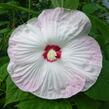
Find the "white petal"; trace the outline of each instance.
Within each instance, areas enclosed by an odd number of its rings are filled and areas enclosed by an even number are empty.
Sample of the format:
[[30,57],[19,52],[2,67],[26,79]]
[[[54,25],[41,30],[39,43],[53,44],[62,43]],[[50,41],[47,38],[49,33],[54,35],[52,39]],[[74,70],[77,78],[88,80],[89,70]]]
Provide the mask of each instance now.
[[63,53],[62,55],[62,59],[64,66],[69,66],[69,69],[74,69],[78,71],[77,74],[79,73],[80,75],[84,75],[86,78],[86,83],[84,89],[83,89],[84,91],[90,88],[96,81],[96,80],[98,77],[102,67],[102,56],[99,45],[98,44],[93,38],[86,36],[82,36],[84,37],[80,37],[76,38],[65,47],[63,48],[62,53]]
[[46,75],[46,72],[44,70],[44,64],[43,59],[38,59],[36,63],[24,65],[18,65],[12,62],[10,62],[10,64],[8,66],[8,71],[11,77],[14,82],[20,89],[25,91],[32,92],[36,90],[40,87],[43,82]]
[[14,82],[20,89],[34,94],[42,98],[50,99],[65,98],[72,97],[70,96],[74,95],[82,90],[85,84],[85,80],[84,76],[78,75],[74,72],[76,71],[70,71],[66,66],[66,68],[61,65],[63,63],[57,63],[59,62],[53,63],[48,63],[48,62],[43,64],[41,60],[40,59],[37,63],[33,64],[29,64],[22,66],[14,64],[16,63],[10,62],[10,64],[8,66],[8,72],[9,72],[11,77]]
[[47,72],[44,80],[43,83],[39,89],[33,92],[36,95],[42,98],[52,99],[65,98],[71,97],[71,96],[76,94],[82,90],[85,84],[85,80],[84,76],[79,75],[75,74],[75,71],[72,71],[72,73],[66,68],[64,68],[61,64],[63,63],[59,63],[58,62],[54,63],[47,63],[45,68],[46,72]]
[[43,37],[45,38],[48,43],[53,43],[62,44],[62,41],[64,46],[64,42],[68,41],[79,35],[89,34],[88,33],[89,31],[91,26],[90,21],[87,16],[83,13],[79,11],[75,10],[69,10],[61,8],[57,8],[55,9],[51,9],[43,11],[38,18],[38,22],[40,23],[41,31],[43,33]]
[[[18,27],[13,33],[10,38],[9,41],[9,45],[8,52],[9,56],[13,62],[16,62],[20,64],[22,63],[24,64],[31,63],[38,60],[36,59],[40,57],[41,57],[46,43],[45,43],[43,39],[40,31],[40,27],[37,26],[39,25],[32,26],[33,21],[32,23],[32,21],[29,21],[28,23]],[[38,22],[37,21],[37,19],[34,19],[34,22]]]

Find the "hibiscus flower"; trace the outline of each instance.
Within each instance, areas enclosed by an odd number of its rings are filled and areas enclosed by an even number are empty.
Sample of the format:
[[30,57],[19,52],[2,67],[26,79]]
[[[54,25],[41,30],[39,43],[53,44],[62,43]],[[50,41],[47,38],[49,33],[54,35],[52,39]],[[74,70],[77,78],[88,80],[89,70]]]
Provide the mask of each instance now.
[[50,99],[67,98],[72,96],[80,92],[88,90],[96,81],[100,73],[102,66],[102,56],[100,48],[97,42],[93,38],[88,35],[89,31],[90,31],[91,25],[89,18],[82,12],[77,10],[72,10],[61,8],[52,9],[44,10],[38,17],[28,21],[27,23],[20,26],[13,32],[9,40],[9,44],[8,53],[10,58],[10,62],[8,66],[8,71],[14,83],[22,90],[33,94],[42,98]]

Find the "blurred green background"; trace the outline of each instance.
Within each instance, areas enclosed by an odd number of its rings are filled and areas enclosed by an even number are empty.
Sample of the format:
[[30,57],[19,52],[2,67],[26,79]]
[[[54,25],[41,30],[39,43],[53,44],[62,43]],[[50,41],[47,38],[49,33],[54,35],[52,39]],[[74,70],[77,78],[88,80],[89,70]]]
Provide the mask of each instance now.
[[[109,109],[109,1],[107,0],[0,0],[0,109]],[[92,28],[90,32],[90,35],[98,41],[102,50],[103,58],[103,68],[101,72],[100,76],[95,85],[86,92],[82,93],[80,93],[72,97],[67,99],[53,100],[52,101],[39,98],[28,93],[23,92],[17,88],[11,80],[7,72],[7,67],[9,60],[7,53],[8,41],[9,38],[12,32],[17,26],[22,24],[29,20],[31,18],[36,17],[45,9],[52,8],[54,7],[63,7],[72,9],[76,9],[80,10],[87,14],[90,19],[92,23]]]

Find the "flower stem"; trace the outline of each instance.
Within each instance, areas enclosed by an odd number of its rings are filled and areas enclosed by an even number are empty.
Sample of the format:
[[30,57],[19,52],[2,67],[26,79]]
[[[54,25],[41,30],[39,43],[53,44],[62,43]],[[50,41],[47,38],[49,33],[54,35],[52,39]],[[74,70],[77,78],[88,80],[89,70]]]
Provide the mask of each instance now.
[[28,15],[28,19],[30,19],[30,15],[31,5],[31,0],[28,0],[28,7],[29,11]]

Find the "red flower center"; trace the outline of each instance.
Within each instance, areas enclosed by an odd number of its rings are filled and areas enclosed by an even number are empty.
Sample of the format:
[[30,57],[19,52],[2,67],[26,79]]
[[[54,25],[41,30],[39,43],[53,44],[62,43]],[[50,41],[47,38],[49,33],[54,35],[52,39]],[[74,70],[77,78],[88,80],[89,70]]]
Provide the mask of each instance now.
[[47,45],[44,50],[43,56],[44,58],[45,59],[50,62],[52,62],[56,61],[61,58],[61,48],[59,46],[55,45]]

